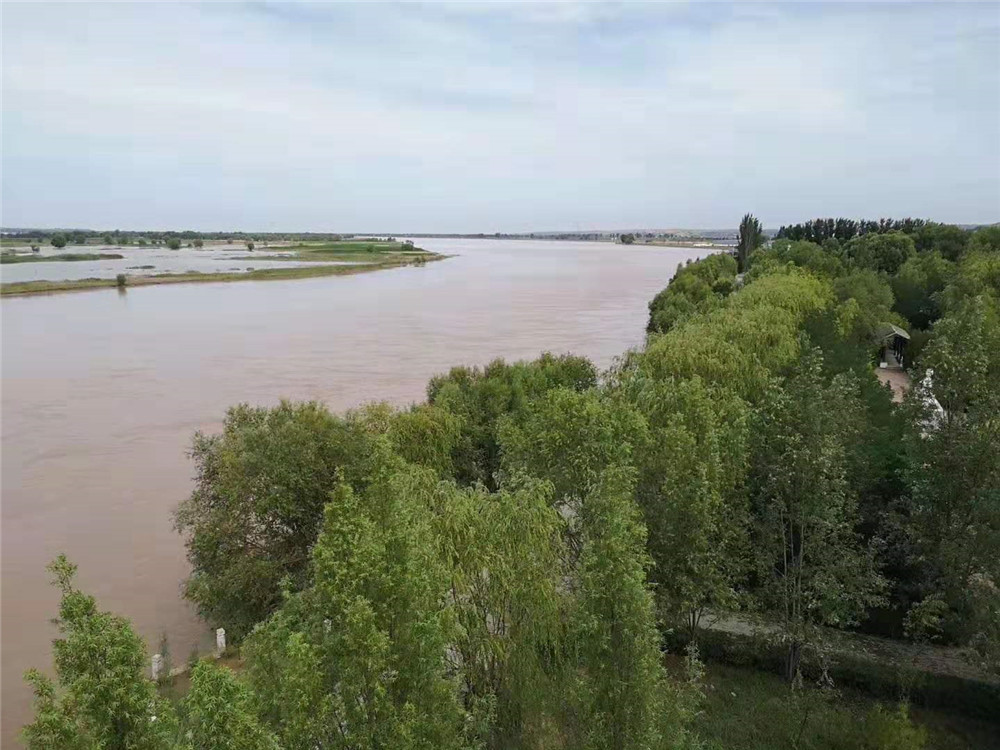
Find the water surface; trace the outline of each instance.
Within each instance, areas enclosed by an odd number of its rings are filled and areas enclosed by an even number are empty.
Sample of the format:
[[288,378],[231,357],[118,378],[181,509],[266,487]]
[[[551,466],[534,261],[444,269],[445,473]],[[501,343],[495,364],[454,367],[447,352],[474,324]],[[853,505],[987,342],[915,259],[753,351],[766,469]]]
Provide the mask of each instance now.
[[8,747],[30,712],[30,695],[19,678],[29,666],[50,667],[57,599],[43,566],[62,551],[80,566],[79,584],[98,597],[100,605],[129,617],[152,646],[167,632],[175,664],[183,663],[194,646],[208,647],[207,630],[179,596],[179,584],[188,571],[180,538],[172,531],[171,511],[191,489],[192,466],[185,452],[196,429],[217,429],[226,407],[241,401],[272,405],[282,397],[323,400],[336,411],[377,399],[402,405],[423,399],[428,378],[456,364],[484,364],[494,357],[530,358],[545,350],[584,354],[603,367],[626,348],[641,343],[649,299],[665,285],[681,262],[706,252],[703,248],[636,248],[599,243],[418,239],[420,247],[457,256],[441,262],[353,276],[297,280],[138,287],[121,292],[111,289],[0,300],[2,332],[2,743]]

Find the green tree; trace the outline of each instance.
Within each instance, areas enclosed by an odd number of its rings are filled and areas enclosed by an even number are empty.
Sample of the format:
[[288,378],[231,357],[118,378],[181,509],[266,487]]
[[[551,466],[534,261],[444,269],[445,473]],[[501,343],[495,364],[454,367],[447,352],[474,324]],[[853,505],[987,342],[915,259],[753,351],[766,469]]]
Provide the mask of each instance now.
[[281,603],[281,580],[288,577],[294,590],[308,583],[309,550],[317,537],[328,495],[342,478],[356,486],[362,486],[372,443],[364,428],[330,414],[321,404],[284,402],[272,409],[241,405],[228,410],[221,435],[196,434],[191,452],[197,468],[195,489],[189,499],[179,505],[176,515],[177,528],[185,537],[192,572],[185,584],[185,594],[208,622],[225,627],[231,637],[238,640]]
[[634,244],[635,240],[635,235],[631,233],[625,233],[620,235],[620,241],[622,244],[629,245]]
[[834,298],[830,284],[798,269],[784,268],[757,279],[726,299],[725,305],[705,315],[692,317],[666,334],[653,339],[637,360],[636,367],[655,379],[685,378],[697,375],[710,384],[727,388],[752,403],[760,399],[775,375],[787,371],[801,356],[801,332],[807,318],[830,307]]
[[184,750],[280,750],[276,737],[259,722],[253,710],[252,695],[248,688],[227,668],[218,666],[207,660],[201,660],[192,668],[190,688],[183,701],[183,706],[187,739]]
[[535,361],[510,364],[498,359],[481,368],[455,367],[446,375],[433,377],[428,385],[428,402],[459,418],[460,432],[453,454],[456,480],[461,484],[481,483],[493,490],[497,489],[496,474],[500,467],[500,454],[497,433],[500,417],[523,410],[530,400],[554,388],[564,387],[584,391],[596,384],[596,369],[587,359],[570,355],[556,356],[545,352]]
[[856,267],[885,272],[891,275],[896,273],[899,269],[916,251],[914,240],[908,235],[901,232],[892,232],[884,234],[873,233],[854,238],[845,247],[845,257]]
[[941,316],[939,295],[948,284],[954,272],[954,265],[937,252],[928,252],[911,257],[901,266],[897,274],[890,279],[895,301],[894,309],[902,315],[916,328],[926,329]]
[[424,469],[404,469],[398,461],[388,460],[375,469],[376,478],[362,496],[345,484],[339,485],[325,509],[323,529],[313,551],[314,585],[291,598],[246,641],[247,673],[254,688],[259,714],[275,728],[283,748],[458,748],[462,743],[465,719],[455,682],[447,675],[446,653],[455,636],[453,614],[442,605],[447,591],[447,576],[435,543],[431,505],[438,482],[433,473]]
[[684,733],[685,705],[681,692],[674,689],[662,665],[652,594],[645,575],[651,563],[645,550],[646,532],[633,499],[633,472],[611,466],[594,486],[582,506],[582,550],[579,566],[579,582],[569,622],[575,666],[570,689],[572,711],[567,730],[569,747],[615,750],[677,746]]
[[180,249],[181,245],[181,240],[175,237],[169,237],[166,242],[168,249],[172,250],[176,250]]
[[971,234],[968,245],[968,250],[978,252],[1000,252],[1000,224],[995,224],[990,226],[980,228],[976,230]]
[[102,242],[106,245],[110,245],[114,243],[114,238],[109,234],[105,234],[102,238]]
[[949,261],[958,261],[965,250],[971,234],[957,226],[932,222],[927,222],[915,232],[914,239],[916,249],[920,252],[936,252]]
[[453,454],[460,438],[461,430],[460,419],[446,410],[430,405],[418,405],[403,411],[397,411],[387,403],[374,403],[349,413],[348,419],[361,425],[372,434],[385,435],[397,454],[410,463],[434,469],[442,479],[454,477]]
[[553,735],[553,723],[560,712],[564,683],[564,620],[566,605],[565,584],[569,572],[564,562],[562,517],[552,506],[550,484],[522,478],[497,494],[488,493],[484,488],[440,489],[436,499],[436,525],[441,555],[450,572],[449,599],[460,625],[454,647],[458,655],[466,710],[488,727],[482,733],[489,747],[546,747],[559,738]]
[[501,454],[501,478],[525,474],[552,482],[555,491],[554,500],[557,506],[578,511],[583,497],[607,467],[613,465],[632,465],[634,447],[645,443],[646,426],[641,416],[624,403],[613,403],[601,397],[597,391],[578,392],[563,387],[548,392],[529,404],[521,414],[501,420],[500,432]]
[[920,361],[920,369],[929,368],[933,371],[933,393],[944,409],[948,417],[961,420],[968,409],[977,403],[988,403],[997,390],[997,385],[1000,381],[1000,301],[985,295],[966,298],[935,325],[932,336]]
[[719,306],[723,300],[734,288],[737,267],[735,259],[727,254],[717,253],[679,268],[667,287],[655,296],[649,304],[650,317],[647,326],[647,333],[665,333],[683,319],[695,313],[701,313]]
[[143,675],[149,664],[143,642],[126,619],[98,609],[94,598],[74,588],[75,567],[62,554],[48,567],[61,594],[58,625],[61,636],[53,642],[58,687],[35,669],[25,674],[35,693],[35,719],[22,730],[25,744],[29,750],[51,750],[57,748],[71,750],[128,750],[135,748],[154,750],[172,748],[176,735],[176,721],[170,705],[158,696],[153,682]]
[[771,390],[761,407],[754,433],[750,475],[753,507],[752,548],[755,554],[758,583],[755,593],[762,609],[774,619],[787,650],[785,676],[790,681],[798,675],[803,650],[816,642],[818,625],[846,626],[856,622],[868,606],[878,603],[882,581],[876,570],[872,549],[863,545],[858,533],[857,501],[847,479],[848,449],[858,432],[854,418],[861,410],[851,376],[836,376],[828,385],[824,380],[821,360],[813,354],[806,356],[799,371],[783,388]]
[[253,251],[255,248],[255,243],[252,241],[248,241],[245,243],[248,250],[249,251]]
[[834,293],[839,304],[834,312],[839,336],[846,345],[866,354],[868,360],[878,351],[887,323],[906,323],[892,312],[894,297],[886,278],[870,269],[856,269],[832,281]]
[[[950,607],[944,628],[950,637],[976,645],[995,667],[1000,667],[1000,629],[989,623],[1000,607],[997,582],[1000,578],[1000,426],[996,416],[1000,411],[1000,316],[987,297],[970,298],[938,322],[920,364],[933,370],[933,380],[925,380],[912,392],[907,406],[912,428],[907,445],[906,481],[910,488],[909,529],[916,542],[916,554],[923,572],[923,596],[940,598]],[[944,407],[944,414],[934,414],[933,398]]]
[[978,250],[969,250],[958,264],[948,286],[937,296],[942,310],[948,312],[961,306],[969,299],[979,296],[984,296],[1000,303],[1000,253]]
[[56,233],[51,237],[50,242],[52,246],[58,249],[64,248],[68,242],[66,235],[62,233]]
[[674,379],[662,381],[640,378],[629,384],[627,397],[648,421],[648,442],[637,455],[639,478],[636,496],[649,532],[648,547],[654,566],[650,572],[661,610],[668,623],[683,622],[692,640],[705,610],[722,611],[737,607],[737,585],[747,570],[748,510],[743,482],[746,470],[748,445],[748,411],[742,400],[728,392],[709,389],[699,377],[684,380]]
[[840,259],[840,247],[836,240],[830,239],[824,242],[823,247],[813,242],[780,239],[773,241],[768,250],[759,250],[753,260],[755,276],[759,270],[765,270],[776,265],[784,265],[790,263],[812,272],[818,276],[833,278],[843,273],[843,265]]
[[763,245],[764,239],[761,223],[749,213],[744,215],[740,223],[736,251],[739,273],[744,273],[749,269],[750,257],[757,249]]

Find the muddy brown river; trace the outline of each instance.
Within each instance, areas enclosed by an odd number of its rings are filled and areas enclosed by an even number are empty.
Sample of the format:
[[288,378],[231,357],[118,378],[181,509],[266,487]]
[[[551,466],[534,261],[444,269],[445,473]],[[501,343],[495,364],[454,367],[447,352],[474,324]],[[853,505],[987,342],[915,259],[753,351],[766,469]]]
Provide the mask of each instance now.
[[402,405],[422,399],[428,378],[457,364],[484,364],[494,357],[531,358],[544,351],[582,353],[604,368],[618,354],[642,341],[649,299],[671,278],[679,263],[708,252],[698,248],[627,247],[602,243],[425,239],[418,245],[455,256],[441,262],[356,276],[280,281],[154,286],[121,292],[111,289],[1,300],[2,336],[2,745],[13,747],[20,727],[30,716],[30,695],[20,676],[31,665],[50,671],[57,597],[43,568],[60,551],[79,565],[79,585],[97,596],[100,606],[129,617],[151,646],[166,632],[175,665],[184,662],[193,648],[209,648],[208,631],[178,594],[187,570],[182,541],[172,528],[171,511],[191,489],[192,466],[185,452],[195,429],[217,429],[226,408],[234,403],[274,404],[281,398],[320,399],[337,411],[377,399]]

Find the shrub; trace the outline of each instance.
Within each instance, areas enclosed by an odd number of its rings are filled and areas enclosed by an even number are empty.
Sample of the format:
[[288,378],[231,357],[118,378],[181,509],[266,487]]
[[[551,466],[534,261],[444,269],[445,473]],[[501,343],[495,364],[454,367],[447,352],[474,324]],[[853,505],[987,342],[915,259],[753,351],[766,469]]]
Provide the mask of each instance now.
[[124,288],[127,284],[127,278],[125,274],[117,274],[116,279],[116,283],[119,288]]
[[909,716],[909,706],[904,702],[900,702],[896,710],[891,711],[879,704],[869,712],[865,720],[865,747],[871,750],[921,750],[926,746],[927,733],[925,728],[914,725]]

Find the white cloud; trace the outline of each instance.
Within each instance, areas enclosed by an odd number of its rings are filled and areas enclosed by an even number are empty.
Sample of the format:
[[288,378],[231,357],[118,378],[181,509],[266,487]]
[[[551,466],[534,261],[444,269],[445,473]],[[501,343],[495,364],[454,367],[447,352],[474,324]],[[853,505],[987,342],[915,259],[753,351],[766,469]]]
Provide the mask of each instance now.
[[[748,208],[775,224],[823,213],[922,214],[955,221],[992,221],[1000,211],[1000,87],[995,59],[998,25],[984,9],[931,7],[659,6],[568,4],[551,5],[331,6],[126,5],[3,6],[3,222],[8,225],[160,226],[463,230],[598,226],[727,225]],[[914,191],[913,170],[927,172],[926,189]]]

